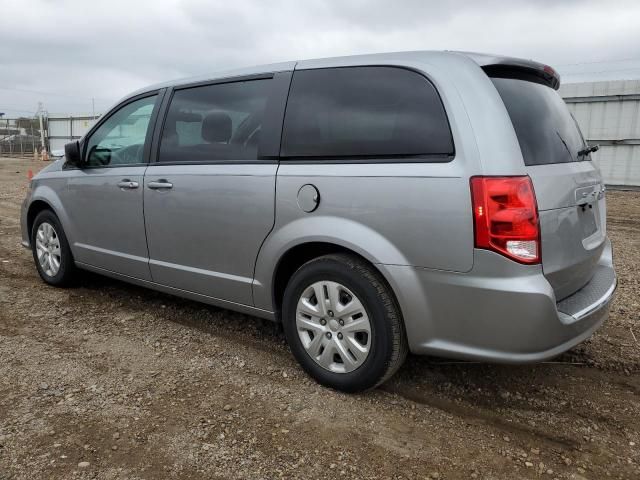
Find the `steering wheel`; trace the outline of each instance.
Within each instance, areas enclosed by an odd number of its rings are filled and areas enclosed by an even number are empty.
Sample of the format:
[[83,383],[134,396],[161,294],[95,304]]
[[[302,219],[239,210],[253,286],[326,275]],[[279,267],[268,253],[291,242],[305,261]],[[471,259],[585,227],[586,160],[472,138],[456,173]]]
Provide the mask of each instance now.
[[112,159],[111,164],[128,164],[141,163],[142,152],[143,144],[135,144],[123,148],[112,153]]

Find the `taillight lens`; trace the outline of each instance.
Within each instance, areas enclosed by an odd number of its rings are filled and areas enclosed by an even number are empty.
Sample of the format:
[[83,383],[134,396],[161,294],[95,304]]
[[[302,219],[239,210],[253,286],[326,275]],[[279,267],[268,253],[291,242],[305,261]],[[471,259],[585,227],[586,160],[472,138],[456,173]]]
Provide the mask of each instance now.
[[475,247],[492,250],[521,263],[531,264],[540,263],[540,233],[536,199],[531,179],[527,176],[515,177],[472,177],[470,181],[474,215],[475,237]]

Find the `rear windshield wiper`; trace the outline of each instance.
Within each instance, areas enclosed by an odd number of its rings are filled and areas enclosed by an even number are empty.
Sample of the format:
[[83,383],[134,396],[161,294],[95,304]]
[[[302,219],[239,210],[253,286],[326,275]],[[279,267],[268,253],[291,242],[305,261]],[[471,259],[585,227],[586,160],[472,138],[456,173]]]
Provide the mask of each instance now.
[[572,161],[573,161],[573,157],[569,148],[567,144],[563,138],[557,130],[556,133],[558,137],[564,146],[568,154]]
[[595,152],[599,150],[599,145],[595,145],[589,146],[579,151],[578,152],[578,157],[585,156],[593,152]]

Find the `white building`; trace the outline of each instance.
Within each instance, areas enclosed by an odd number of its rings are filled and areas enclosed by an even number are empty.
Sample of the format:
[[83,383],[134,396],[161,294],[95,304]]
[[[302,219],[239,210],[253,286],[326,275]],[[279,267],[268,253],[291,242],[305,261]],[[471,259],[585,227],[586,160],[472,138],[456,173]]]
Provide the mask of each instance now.
[[640,186],[640,80],[611,81],[565,84],[561,86],[559,91],[579,124],[585,138],[589,144],[600,144],[600,150],[592,155],[593,159],[599,165],[606,183],[610,185]]
[[62,155],[64,151],[64,145],[74,140],[81,138],[93,125],[97,121],[97,117],[85,114],[71,115],[63,115],[49,114],[47,122],[48,132],[49,148],[52,154],[56,155]]

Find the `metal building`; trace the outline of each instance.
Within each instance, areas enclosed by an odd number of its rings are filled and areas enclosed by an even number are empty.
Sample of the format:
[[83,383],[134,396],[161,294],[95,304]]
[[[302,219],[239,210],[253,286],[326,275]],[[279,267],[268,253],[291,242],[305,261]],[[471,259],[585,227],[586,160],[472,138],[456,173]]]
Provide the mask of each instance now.
[[96,122],[98,117],[94,117],[90,115],[86,116],[74,116],[52,115],[47,119],[49,147],[50,152],[63,152],[65,144],[82,137],[91,127]]
[[593,154],[593,159],[599,165],[606,183],[610,185],[633,186],[640,186],[640,80],[611,81],[565,84],[561,86],[559,91],[579,124],[585,138],[589,144],[600,144],[600,150]]

